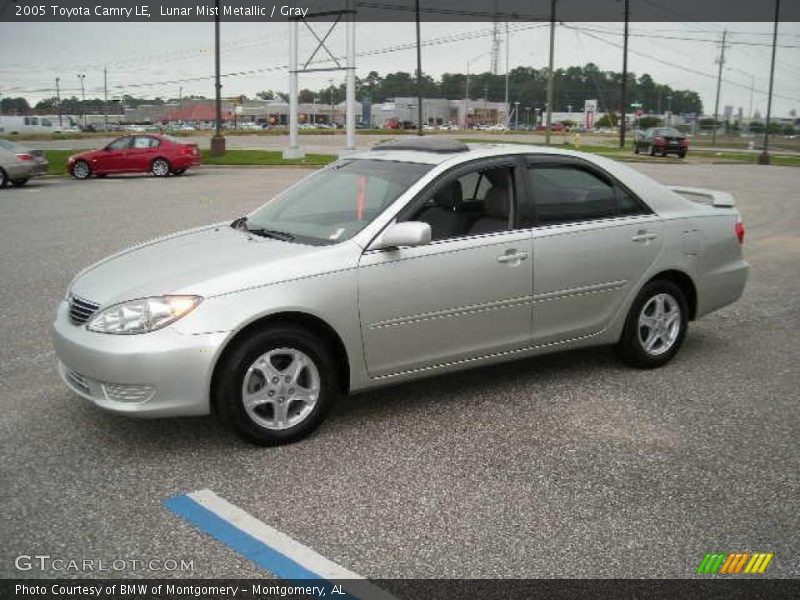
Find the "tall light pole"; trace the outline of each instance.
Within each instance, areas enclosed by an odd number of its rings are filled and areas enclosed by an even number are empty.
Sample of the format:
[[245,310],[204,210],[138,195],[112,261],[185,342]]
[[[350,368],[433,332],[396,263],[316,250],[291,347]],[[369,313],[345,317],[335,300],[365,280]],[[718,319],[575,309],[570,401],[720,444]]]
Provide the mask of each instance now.
[[510,61],[509,57],[510,51],[510,44],[509,25],[507,20],[505,23],[506,42],[505,55],[506,70],[505,77],[505,87],[504,102],[506,114],[506,118],[505,127],[508,128],[510,116],[508,113],[509,107],[509,83]]
[[625,144],[626,130],[627,98],[627,69],[628,51],[629,29],[629,0],[624,0],[624,32],[623,55],[623,69],[621,87],[620,114],[620,148],[624,148]]
[[107,68],[104,67],[103,74],[104,72],[104,131],[109,131],[108,122],[108,100],[107,77]]
[[725,60],[725,54],[727,30],[724,30],[723,33],[721,45],[721,50],[719,59],[718,78],[716,90],[714,114],[712,119],[714,120],[712,134],[712,147],[716,142],[716,134],[718,126],[718,115],[721,86],[723,67]]
[[771,112],[774,80],[774,70],[776,57],[777,39],[780,10],[780,0],[775,0],[775,14],[773,36],[771,62],[768,100],[767,109],[767,113],[764,131],[764,137],[763,150],[758,159],[758,164],[766,165],[770,164],[770,159],[768,151],[769,135],[769,128],[771,116]]
[[549,63],[548,70],[546,120],[546,126],[545,141],[546,145],[550,145],[553,101],[554,91],[554,51],[555,29],[556,0],[551,0],[550,31]]
[[222,113],[220,67],[220,0],[215,0],[215,21],[214,25],[215,39],[215,133],[211,140],[210,154],[213,156],[221,156],[225,154],[226,148],[226,144],[225,139],[222,133]]
[[526,105],[525,109],[526,113],[526,117],[525,122],[528,128],[531,124],[530,121],[530,115],[531,107]]
[[514,128],[516,132],[518,130],[519,112],[519,107],[520,103],[519,101],[515,101],[514,103],[515,107],[515,126]]
[[415,5],[416,27],[416,40],[417,62],[417,97],[418,119],[418,128],[417,135],[423,136],[423,126],[422,119],[423,115],[422,100],[422,75],[421,40],[420,9],[420,1],[416,0]]
[[56,96],[58,112],[59,122],[59,127],[62,128],[62,111],[60,95],[60,78],[56,76],[55,80],[56,88]]
[[80,79],[82,97],[81,110],[84,129],[86,128],[86,121],[85,98],[85,91],[84,84],[85,74],[79,74],[76,76]]

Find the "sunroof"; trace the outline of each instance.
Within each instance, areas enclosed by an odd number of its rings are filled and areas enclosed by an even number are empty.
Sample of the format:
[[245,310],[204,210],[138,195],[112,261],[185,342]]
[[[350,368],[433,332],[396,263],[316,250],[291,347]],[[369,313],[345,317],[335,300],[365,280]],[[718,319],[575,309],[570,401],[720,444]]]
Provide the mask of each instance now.
[[380,143],[372,147],[372,151],[418,151],[438,153],[453,153],[469,151],[469,147],[465,143],[448,138],[409,136],[406,138],[402,138],[389,140]]

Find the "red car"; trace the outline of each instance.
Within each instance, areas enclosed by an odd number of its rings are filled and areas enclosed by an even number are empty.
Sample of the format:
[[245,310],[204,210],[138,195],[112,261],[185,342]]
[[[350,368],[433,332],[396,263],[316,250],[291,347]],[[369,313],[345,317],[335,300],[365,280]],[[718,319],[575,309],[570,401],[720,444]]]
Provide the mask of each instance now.
[[166,135],[141,135],[137,134],[118,138],[102,149],[88,151],[70,156],[67,162],[67,168],[70,174],[77,179],[88,179],[92,174],[100,177],[113,173],[147,172],[159,177],[166,177],[171,173],[177,175],[184,173],[187,169],[200,163],[200,154],[197,144],[183,143],[176,138]]

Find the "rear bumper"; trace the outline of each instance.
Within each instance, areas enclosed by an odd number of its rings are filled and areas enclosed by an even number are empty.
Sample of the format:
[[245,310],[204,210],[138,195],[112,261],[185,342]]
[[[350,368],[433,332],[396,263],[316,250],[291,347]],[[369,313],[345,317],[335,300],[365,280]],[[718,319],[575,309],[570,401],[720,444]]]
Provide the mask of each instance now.
[[704,286],[698,290],[698,297],[697,318],[701,317],[738,300],[743,294],[749,271],[749,264],[744,260],[738,260],[708,274],[704,278]]
[[15,163],[10,164],[6,170],[10,179],[25,179],[45,175],[48,169],[48,165],[47,161],[18,161]]

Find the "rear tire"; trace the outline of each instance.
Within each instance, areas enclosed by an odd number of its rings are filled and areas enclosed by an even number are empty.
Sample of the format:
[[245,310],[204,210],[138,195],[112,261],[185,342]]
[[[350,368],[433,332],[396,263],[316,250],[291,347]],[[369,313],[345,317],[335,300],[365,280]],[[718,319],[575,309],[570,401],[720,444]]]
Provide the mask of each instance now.
[[684,159],[686,156],[686,152],[680,152],[678,155],[679,158]]
[[178,169],[173,171],[173,174],[177,176],[183,175],[185,173],[186,169]]
[[328,346],[311,331],[291,325],[276,325],[255,332],[236,345],[220,364],[212,398],[214,413],[229,428],[246,441],[263,446],[271,446],[292,443],[309,435],[320,425],[340,394],[335,364]]
[[23,179],[19,179],[11,180],[11,183],[16,187],[21,187],[25,185],[29,180],[29,178],[21,178]]
[[634,150],[633,148],[634,154],[638,155],[640,152],[640,151],[638,143],[634,142]]
[[6,172],[1,168],[0,169],[0,189],[7,187],[8,179]]
[[157,158],[152,161],[151,166],[151,172],[154,176],[159,177],[167,177],[169,174],[171,169],[169,163],[166,159],[162,158]]
[[629,311],[621,337],[615,348],[616,353],[626,364],[638,368],[646,369],[659,367],[665,365],[676,355],[682,344],[688,328],[688,305],[683,291],[671,281],[655,280],[645,285],[635,299]]
[[649,155],[652,157],[656,156],[655,147],[651,145],[649,149]]
[[87,162],[79,159],[73,165],[72,170],[72,174],[75,179],[82,180],[88,179],[91,175],[91,170]]

